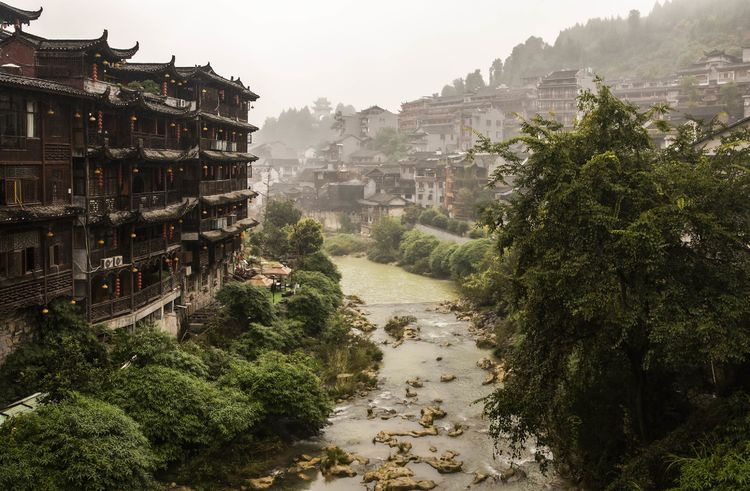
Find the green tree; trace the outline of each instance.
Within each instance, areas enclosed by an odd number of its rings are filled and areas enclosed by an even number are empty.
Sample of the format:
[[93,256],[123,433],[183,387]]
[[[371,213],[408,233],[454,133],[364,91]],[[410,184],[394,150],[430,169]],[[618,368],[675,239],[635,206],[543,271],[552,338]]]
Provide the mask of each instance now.
[[440,278],[446,278],[451,275],[450,262],[450,258],[458,247],[458,245],[452,242],[442,242],[433,249],[429,256],[429,269],[434,276]]
[[476,239],[459,245],[450,257],[450,264],[451,274],[455,280],[460,280],[483,269],[484,261],[490,253],[494,243],[488,239]]
[[302,217],[302,212],[297,208],[292,200],[284,199],[270,199],[267,203],[265,213],[264,224],[270,224],[281,230],[285,226],[296,224]]
[[321,249],[324,241],[323,228],[320,222],[310,217],[305,217],[300,220],[289,229],[288,234],[288,239],[292,249],[300,257],[317,252]]
[[49,392],[53,398],[64,397],[69,391],[94,391],[102,379],[102,375],[109,367],[109,358],[106,348],[98,339],[99,330],[89,326],[83,319],[76,308],[60,300],[50,305],[48,314],[38,319],[38,335],[36,339],[27,341],[6,358],[5,362],[0,366],[0,406],[9,403],[37,392]]
[[[750,180],[747,133],[725,137],[716,155],[708,157],[695,148],[690,128],[678,128],[675,144],[664,150],[654,149],[644,125],[661,111],[640,112],[634,106],[616,99],[604,85],[596,94],[583,94],[579,105],[585,117],[573,131],[563,131],[558,123],[538,118],[525,124],[523,137],[496,146],[485,140],[480,148],[508,158],[494,178],[514,174],[519,191],[507,204],[497,203],[486,221],[498,233],[500,251],[517,255],[503,297],[520,334],[508,355],[504,385],[485,402],[494,437],[506,436],[517,451],[530,438],[552,450],[557,465],[565,467],[588,488],[605,488],[629,457],[679,426],[697,409],[694,401],[732,392],[742,387],[735,375],[746,370],[750,348],[750,303],[750,258],[747,252]],[[527,148],[529,157],[523,164],[510,148],[519,142]],[[665,462],[654,462],[647,472],[665,473]]]
[[133,367],[116,371],[113,375],[109,385],[100,395],[104,400],[121,408],[140,425],[144,434],[150,441],[162,464],[176,460],[194,448],[220,444],[250,430],[262,417],[262,409],[254,400],[240,391],[221,388],[203,379],[174,369],[156,365],[149,365],[144,367]]
[[239,322],[242,326],[246,326],[251,323],[255,322],[266,325],[270,325],[275,316],[270,294],[268,290],[264,288],[251,285],[247,283],[233,282],[229,282],[223,286],[216,296],[217,300],[222,303],[230,316]]
[[399,132],[393,128],[385,128],[378,132],[374,139],[369,144],[371,149],[385,153],[388,158],[393,160],[397,160],[405,157],[410,147],[408,136]]
[[503,71],[503,61],[501,58],[497,58],[492,62],[489,73],[489,86],[493,88],[497,88],[501,83]]
[[24,491],[69,489],[82,490],[135,490],[157,489],[152,477],[157,461],[137,423],[116,407],[87,397],[74,395],[67,401],[42,405],[33,412],[17,416],[0,426],[0,488]]
[[405,231],[405,227],[397,220],[389,217],[383,217],[373,224],[371,231],[371,238],[375,241],[368,250],[368,258],[373,261],[385,263],[397,260],[398,256],[398,250],[401,238]]
[[252,399],[261,402],[265,416],[265,424],[272,428],[291,431],[300,436],[314,435],[325,423],[332,408],[331,404],[312,367],[312,361],[308,358],[300,355],[290,356],[275,352],[269,352],[260,356],[256,362],[236,364],[230,372],[220,380],[223,386],[236,388],[249,395]]
[[323,251],[318,251],[303,258],[296,267],[300,270],[309,271],[316,271],[324,274],[334,282],[339,282],[341,279],[341,274],[337,267],[329,257]]
[[473,72],[467,74],[465,81],[465,90],[468,92],[475,92],[480,89],[484,88],[486,85],[480,70],[478,68]]
[[400,264],[404,265],[411,271],[417,273],[426,273],[430,271],[429,264],[429,259],[430,255],[439,244],[439,240],[435,237],[431,235],[423,233],[417,230],[412,230],[405,233],[401,242],[399,250],[400,260]]

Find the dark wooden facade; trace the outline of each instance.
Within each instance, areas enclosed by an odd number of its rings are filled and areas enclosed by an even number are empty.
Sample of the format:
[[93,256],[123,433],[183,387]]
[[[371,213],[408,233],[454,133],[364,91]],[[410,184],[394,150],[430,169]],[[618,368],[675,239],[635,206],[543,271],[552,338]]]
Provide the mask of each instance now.
[[49,301],[62,295],[81,305],[91,322],[108,321],[137,313],[164,299],[202,287],[219,270],[223,276],[231,273],[241,246],[241,232],[256,223],[248,218],[248,180],[255,157],[246,153],[251,133],[258,129],[247,121],[248,110],[258,97],[237,79],[227,79],[216,74],[210,66],[176,67],[173,59],[167,63],[127,63],[138,48],[120,49],[109,46],[106,31],[96,40],[48,40],[17,29],[0,37],[0,54],[9,64],[0,75],[0,222],[0,311],[36,306],[43,310]]

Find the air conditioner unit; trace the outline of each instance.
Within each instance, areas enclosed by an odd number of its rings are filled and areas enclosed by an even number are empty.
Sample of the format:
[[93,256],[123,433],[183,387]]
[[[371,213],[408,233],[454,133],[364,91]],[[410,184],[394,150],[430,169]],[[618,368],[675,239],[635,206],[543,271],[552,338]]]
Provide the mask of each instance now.
[[120,256],[115,256],[101,259],[101,267],[104,269],[110,269],[116,267],[121,267],[123,264],[123,258],[120,254]]

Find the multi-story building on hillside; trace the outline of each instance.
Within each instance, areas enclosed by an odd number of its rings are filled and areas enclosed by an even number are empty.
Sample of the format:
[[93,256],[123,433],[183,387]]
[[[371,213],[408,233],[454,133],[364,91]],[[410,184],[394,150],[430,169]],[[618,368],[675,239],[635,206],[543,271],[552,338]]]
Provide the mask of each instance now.
[[579,116],[577,101],[578,96],[585,90],[595,90],[593,71],[586,69],[574,69],[572,70],[557,70],[544,77],[538,86],[537,103],[537,112],[545,117],[554,119],[566,127],[572,127],[573,123]]
[[[139,47],[120,49],[109,46],[106,30],[100,38],[85,40],[53,40],[27,33],[20,28],[39,15],[0,5],[3,25],[17,25],[14,33],[3,31],[0,37],[2,104],[0,108],[0,172],[2,176],[0,243],[6,267],[0,266],[0,289],[25,293],[15,301],[12,295],[0,295],[0,312],[21,316],[27,306],[45,313],[49,302],[60,295],[79,305],[89,322],[104,323],[114,328],[128,326],[145,319],[154,319],[173,332],[177,327],[176,305],[189,312],[211,300],[213,294],[232,273],[239,258],[241,232],[257,223],[248,217],[248,200],[255,195],[247,186],[254,156],[246,151],[254,126],[248,122],[248,110],[258,97],[238,79],[221,77],[209,66],[176,67],[174,57],[167,63],[128,63]],[[0,332],[0,358],[4,351]]]

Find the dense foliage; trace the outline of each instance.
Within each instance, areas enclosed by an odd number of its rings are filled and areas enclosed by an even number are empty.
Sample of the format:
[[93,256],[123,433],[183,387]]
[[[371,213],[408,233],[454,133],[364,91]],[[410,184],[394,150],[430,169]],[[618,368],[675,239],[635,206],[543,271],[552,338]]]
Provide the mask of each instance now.
[[371,237],[374,241],[368,249],[367,254],[368,258],[374,262],[385,263],[396,261],[398,257],[399,246],[402,236],[406,230],[404,226],[397,220],[389,217],[383,217],[373,224],[371,231]]
[[0,488],[31,491],[68,489],[101,491],[110,489],[137,490],[156,489],[151,475],[157,462],[146,439],[141,432],[137,423],[117,407],[86,397],[74,395],[64,402],[47,404],[30,413],[16,417],[0,426]]
[[369,242],[368,240],[358,236],[345,233],[344,233],[327,236],[324,243],[324,248],[326,252],[332,256],[341,256],[366,252],[368,248]]
[[[486,412],[492,420],[491,431],[496,438],[508,438],[516,451],[535,438],[538,449],[551,448],[557,468],[592,489],[634,487],[657,489],[681,484],[691,489],[730,488],[744,479],[748,422],[746,416],[735,419],[735,435],[744,435],[739,441],[731,439],[715,420],[705,416],[712,406],[734,407],[748,388],[750,261],[747,244],[750,220],[750,154],[747,131],[724,138],[715,155],[706,155],[695,145],[691,128],[678,128],[671,148],[655,149],[644,126],[660,111],[643,112],[613,97],[605,86],[596,94],[583,94],[580,104],[585,116],[573,130],[564,132],[558,123],[538,118],[525,124],[520,138],[496,146],[485,140],[480,149],[502,155],[506,162],[494,178],[514,175],[519,192],[506,204],[499,203],[487,213],[487,223],[497,232],[499,253],[495,262],[496,295],[516,329],[516,343],[507,351],[505,384],[486,401]],[[531,155],[523,164],[510,149],[520,142]],[[696,449],[705,441],[715,442],[696,455]]]
[[268,325],[272,322],[275,316],[270,294],[268,290],[264,288],[255,286],[245,283],[232,282],[227,284],[217,293],[216,298],[225,306],[229,313],[234,319],[238,320],[245,326],[251,323],[255,322]]

